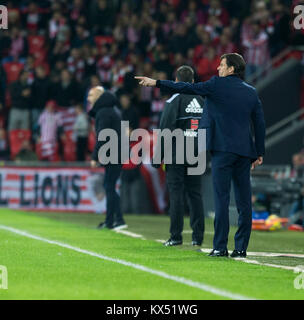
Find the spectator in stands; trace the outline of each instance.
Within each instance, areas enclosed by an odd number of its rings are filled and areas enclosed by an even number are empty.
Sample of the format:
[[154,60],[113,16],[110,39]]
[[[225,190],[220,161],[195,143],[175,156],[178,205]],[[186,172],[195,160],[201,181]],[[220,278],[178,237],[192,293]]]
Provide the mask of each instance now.
[[137,111],[131,104],[130,96],[126,94],[124,94],[120,96],[120,103],[122,110],[122,120],[125,121],[129,121],[129,125],[130,131],[131,131],[138,128],[139,126],[139,119]]
[[251,23],[250,28],[251,26],[251,33],[247,37],[243,39],[242,45],[243,45],[245,49],[244,56],[245,54],[245,59],[247,63],[246,68],[245,78],[248,80],[253,74],[260,71],[263,66],[269,61],[268,37],[265,31],[261,29],[261,26],[259,22],[256,21]]
[[261,0],[260,0],[253,2],[252,8],[252,12],[251,19],[254,21],[260,21],[263,25],[263,22],[267,19],[270,23],[271,21],[270,12],[267,8],[266,2]]
[[54,64],[51,70],[50,69],[49,79],[51,83],[51,95],[53,98],[55,94],[56,84],[59,84],[61,72],[65,69],[66,69],[66,63],[64,60],[58,59]]
[[19,80],[15,82],[11,85],[10,91],[11,93],[12,105],[9,116],[9,122],[8,126],[10,131],[17,129],[30,130],[30,117],[31,103],[32,93],[31,88],[28,84],[28,79],[29,75],[27,71],[22,71],[19,76]]
[[210,6],[208,12],[208,16],[207,20],[209,20],[210,17],[215,17],[219,20],[221,24],[225,26],[228,25],[229,21],[229,15],[227,11],[223,6],[219,0],[210,0]]
[[69,57],[67,61],[68,67],[69,72],[73,75],[78,82],[82,82],[81,81],[84,75],[85,67],[85,63],[83,59],[81,54],[81,50],[76,48],[74,48],[71,50],[71,54]]
[[32,85],[33,105],[32,103],[33,107],[31,117],[32,124],[31,125],[33,132],[36,132],[38,128],[38,120],[42,111],[50,97],[50,82],[49,78],[46,73],[45,67],[41,65],[37,67],[36,66],[35,73],[36,77]]
[[166,38],[176,29],[178,22],[177,23],[176,13],[173,11],[169,11],[166,15],[166,19],[163,25],[162,26],[162,31],[163,31]]
[[38,159],[38,158],[35,152],[33,151],[31,142],[28,140],[24,140],[22,143],[21,148],[17,155],[16,155],[15,159],[17,162],[24,161],[37,161]]
[[172,66],[170,63],[169,59],[169,55],[167,51],[161,49],[158,60],[154,63],[154,66],[157,71],[162,71],[166,73],[167,77],[168,78],[172,78],[173,71],[174,71]]
[[10,49],[11,43],[11,39],[9,34],[9,30],[4,30],[6,29],[2,30],[1,29],[0,36],[0,57],[2,57],[4,58],[8,56]]
[[75,103],[80,101],[80,93],[78,89],[78,87],[76,83],[73,79],[70,73],[67,69],[65,69],[61,71],[61,81],[55,86],[54,90],[55,100],[58,106],[63,107],[70,107],[74,105]]
[[207,53],[204,58],[200,60],[197,68],[197,72],[201,80],[202,81],[206,81],[212,77],[213,76],[217,74],[217,69],[220,63],[220,56],[216,55],[216,52],[214,47],[209,47]]
[[[292,203],[291,207],[289,211],[289,224],[295,224],[300,225],[304,228],[304,187],[302,187],[298,196],[298,199]],[[300,179],[303,180],[304,176],[304,152],[303,150],[298,153],[293,155],[292,162],[293,166],[293,170],[291,176],[296,179]]]
[[77,161],[85,161],[86,157],[88,141],[89,129],[89,124],[87,116],[81,104],[77,104],[75,110],[76,108],[76,118],[73,129],[74,131],[74,135],[76,139],[76,151]]
[[13,27],[11,31],[11,45],[10,49],[9,54],[12,58],[20,59],[21,58],[25,59],[28,53],[28,45],[26,40],[22,34],[21,31],[18,27]]
[[304,178],[304,150],[301,150],[300,152],[293,155],[292,159],[293,169],[291,175],[294,178]]
[[205,29],[210,34],[212,41],[216,41],[219,37],[222,32],[224,26],[218,17],[214,15],[211,15],[208,19]]
[[0,66],[0,103],[1,107],[0,110],[2,110],[4,108],[5,104],[5,98],[6,80],[6,75],[2,66]]
[[79,24],[77,24],[76,27],[76,33],[72,41],[72,48],[80,48],[87,43],[88,43],[89,39],[89,32],[85,29],[83,25]]
[[10,155],[9,151],[9,147],[8,145],[6,133],[4,128],[0,128],[0,160],[9,160]]
[[197,7],[197,2],[193,0],[189,1],[189,2],[187,10],[184,10],[181,14],[181,21],[184,22],[185,22],[186,18],[190,18],[194,23],[196,25],[200,25],[204,23],[205,21],[204,13],[203,13],[202,9]]
[[90,45],[86,44],[82,47],[82,56],[85,62],[85,69],[84,73],[86,77],[88,77],[96,73],[96,58],[98,51],[96,47],[91,47]]
[[112,78],[112,72],[111,68],[113,67],[114,63],[113,57],[112,57],[109,49],[110,49],[109,45],[103,45],[100,50],[100,55],[96,65],[97,67],[98,74],[103,84],[109,86]]
[[114,18],[114,14],[109,5],[109,2],[105,0],[94,0],[91,7],[89,19],[92,25],[94,34],[97,35],[97,34],[106,35],[110,34],[113,26]]
[[269,39],[270,53],[271,57],[276,56],[279,52],[287,47],[290,41],[290,32],[291,34],[290,25],[290,16],[287,8],[282,4],[282,3],[278,2],[273,5],[271,12],[273,21],[273,29],[271,30]]
[[39,143],[41,144],[41,153],[42,159],[47,160],[53,160],[55,156],[57,145],[58,137],[64,139],[62,124],[62,120],[59,115],[55,112],[56,102],[53,100],[49,100],[46,105],[45,109],[40,115],[38,123],[39,123],[40,135]]
[[74,0],[72,5],[71,8],[69,16],[71,22],[73,26],[77,24],[82,15],[83,14],[87,15],[87,8],[84,4],[84,1],[82,0]]
[[218,56],[222,56],[224,53],[229,52],[237,52],[235,44],[232,42],[231,38],[231,34],[229,34],[222,32],[224,33],[220,36],[219,41],[216,47],[216,55]]
[[203,32],[199,32],[199,39],[200,43],[194,48],[194,56],[193,61],[194,65],[198,64],[199,60],[204,57],[204,56],[206,53],[208,48],[213,45],[212,42],[210,34],[205,30],[204,29],[200,29],[198,30]]
[[66,23],[66,18],[62,15],[60,11],[55,11],[52,17],[49,22],[49,31],[48,29],[50,39],[65,42],[68,40],[69,36],[69,28],[67,24]]
[[41,23],[41,17],[39,13],[39,9],[37,4],[33,1],[31,1],[28,6],[27,10],[25,11],[26,13],[26,28],[29,32],[29,33],[33,34],[37,33],[39,26]]
[[179,24],[174,32],[172,37],[170,37],[169,44],[168,43],[170,52],[175,53],[173,54],[177,53],[186,54],[188,47],[188,39],[187,30],[184,24]]
[[70,48],[69,43],[65,43],[64,41],[57,40],[52,47],[50,54],[50,61],[52,65],[56,63],[59,60],[64,61],[68,58],[69,54],[69,50]]
[[29,55],[27,57],[25,61],[23,70],[27,71],[28,72],[28,76],[27,83],[30,85],[32,85],[33,82],[35,77],[35,60],[33,56]]

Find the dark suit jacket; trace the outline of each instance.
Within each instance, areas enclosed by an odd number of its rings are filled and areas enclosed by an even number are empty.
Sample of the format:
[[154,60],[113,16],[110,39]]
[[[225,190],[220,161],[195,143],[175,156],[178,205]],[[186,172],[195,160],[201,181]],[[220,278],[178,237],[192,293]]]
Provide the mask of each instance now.
[[[237,76],[233,75],[225,77],[212,77],[209,81],[191,84],[192,83],[176,82],[165,80],[158,80],[156,86],[163,90],[173,93],[180,93],[201,95],[206,98],[206,103],[203,115],[200,122],[200,128],[207,128],[207,149],[217,151],[229,152],[254,159],[265,154],[265,149],[264,143],[265,137],[265,122],[261,102],[258,96],[255,88],[249,85]],[[253,142],[251,127],[253,123],[255,142]]]

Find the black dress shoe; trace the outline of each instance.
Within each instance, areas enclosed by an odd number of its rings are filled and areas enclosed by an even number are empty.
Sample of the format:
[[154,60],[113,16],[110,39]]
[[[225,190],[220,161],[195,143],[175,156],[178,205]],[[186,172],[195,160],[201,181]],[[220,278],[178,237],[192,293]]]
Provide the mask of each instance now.
[[201,246],[202,244],[202,242],[199,242],[195,240],[192,241],[192,246]]
[[112,229],[114,228],[109,226],[104,222],[100,223],[97,227],[97,229]]
[[235,250],[231,253],[230,257],[235,258],[246,258],[247,254],[246,255],[246,251],[241,251]]
[[214,257],[228,257],[228,251],[226,250],[217,250],[213,249],[209,254],[209,256]]
[[182,245],[182,240],[174,240],[170,239],[168,240],[162,245],[167,246],[173,246]]

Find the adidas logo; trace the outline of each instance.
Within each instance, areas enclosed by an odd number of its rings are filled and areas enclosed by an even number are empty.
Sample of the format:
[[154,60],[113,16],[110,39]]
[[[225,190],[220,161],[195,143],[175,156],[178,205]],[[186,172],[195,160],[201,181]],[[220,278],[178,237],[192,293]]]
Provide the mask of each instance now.
[[188,113],[203,113],[203,109],[199,103],[198,102],[196,98],[194,98],[187,107],[185,111]]

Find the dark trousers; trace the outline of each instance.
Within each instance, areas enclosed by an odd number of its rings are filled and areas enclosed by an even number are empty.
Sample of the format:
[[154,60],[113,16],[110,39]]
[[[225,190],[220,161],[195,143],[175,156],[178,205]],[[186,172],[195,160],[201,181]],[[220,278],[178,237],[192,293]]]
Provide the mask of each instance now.
[[110,164],[105,166],[105,172],[104,185],[106,196],[106,209],[107,211],[106,216],[106,220],[105,222],[108,227],[113,227],[114,223],[119,224],[125,224],[123,218],[120,205],[120,197],[116,190],[116,185],[121,173],[121,164],[114,165]]
[[170,232],[172,240],[182,240],[182,235],[184,219],[183,220],[184,210],[184,195],[186,195],[190,211],[190,224],[193,231],[192,236],[192,240],[199,242],[199,243],[203,241],[204,231],[204,216],[203,201],[201,192],[202,182],[202,175],[187,175],[187,166],[181,165],[166,165],[166,176],[170,199],[170,207],[169,211],[170,215]]
[[87,137],[77,137],[76,148],[77,161],[85,161],[87,151],[88,139]]
[[215,232],[213,242],[213,249],[220,250],[226,250],[227,248],[229,229],[229,210],[231,182],[233,182],[236,204],[239,215],[238,222],[238,229],[235,235],[235,249],[240,251],[247,249],[250,237],[252,224],[252,214],[251,191],[250,176],[251,158],[243,157],[233,153],[226,152],[212,151],[212,173],[215,207],[215,215],[214,226]]

